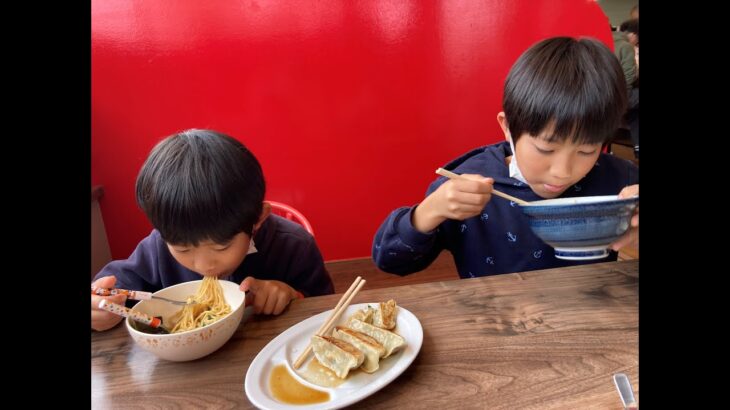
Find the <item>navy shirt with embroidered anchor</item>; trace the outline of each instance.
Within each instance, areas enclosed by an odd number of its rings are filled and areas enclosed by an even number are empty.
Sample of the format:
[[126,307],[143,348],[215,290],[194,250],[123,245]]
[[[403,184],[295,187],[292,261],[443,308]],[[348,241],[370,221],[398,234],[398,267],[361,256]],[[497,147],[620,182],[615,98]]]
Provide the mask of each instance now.
[[[451,252],[461,278],[466,278],[610,261],[616,261],[618,253],[612,250],[607,258],[585,261],[574,261],[557,259],[552,248],[535,235],[528,225],[527,218],[514,202],[493,195],[480,215],[463,220],[446,220],[430,233],[422,233],[415,229],[411,221],[412,213],[417,206],[399,208],[392,212],[379,228],[373,240],[372,257],[379,269],[387,272],[404,275],[423,270],[431,264],[444,248]],[[505,158],[513,154],[507,141],[474,149],[443,167],[458,174],[477,174],[494,178],[495,189],[527,201],[543,200],[528,185],[510,177]],[[638,184],[638,167],[632,163],[602,152],[596,163],[586,176],[564,192],[560,197],[616,195],[626,186]],[[426,196],[430,194],[448,179],[440,177],[429,186]]]

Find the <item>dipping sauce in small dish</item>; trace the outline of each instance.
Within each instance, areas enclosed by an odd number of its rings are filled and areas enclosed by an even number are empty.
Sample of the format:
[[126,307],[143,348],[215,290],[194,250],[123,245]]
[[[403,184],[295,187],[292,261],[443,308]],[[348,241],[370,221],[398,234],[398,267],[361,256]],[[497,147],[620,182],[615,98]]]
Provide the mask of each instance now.
[[274,398],[284,403],[291,404],[311,404],[325,402],[330,400],[330,393],[313,389],[302,384],[292,376],[284,364],[280,364],[273,368],[269,381],[271,392]]

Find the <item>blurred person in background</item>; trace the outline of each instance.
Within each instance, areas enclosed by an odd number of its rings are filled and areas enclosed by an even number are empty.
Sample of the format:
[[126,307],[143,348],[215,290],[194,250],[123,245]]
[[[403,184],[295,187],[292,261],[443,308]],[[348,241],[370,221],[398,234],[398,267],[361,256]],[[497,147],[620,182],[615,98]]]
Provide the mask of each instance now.
[[628,41],[634,48],[634,56],[636,69],[634,80],[629,85],[629,96],[627,111],[625,119],[630,131],[632,144],[634,145],[634,152],[637,159],[639,152],[639,132],[638,128],[639,118],[639,23],[638,19],[632,19],[626,21],[621,24],[619,29],[621,33],[625,34]]

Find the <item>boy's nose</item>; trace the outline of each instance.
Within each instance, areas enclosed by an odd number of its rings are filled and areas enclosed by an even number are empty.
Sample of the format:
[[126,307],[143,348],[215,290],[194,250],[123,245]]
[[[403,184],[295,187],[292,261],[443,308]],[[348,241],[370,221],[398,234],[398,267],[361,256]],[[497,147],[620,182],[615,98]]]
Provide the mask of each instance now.
[[551,175],[557,179],[569,179],[572,174],[572,165],[570,161],[564,160],[566,161],[558,161],[554,163],[551,168]]
[[203,259],[196,259],[194,266],[196,271],[203,274],[208,275],[213,274],[215,267],[215,263],[213,260]]

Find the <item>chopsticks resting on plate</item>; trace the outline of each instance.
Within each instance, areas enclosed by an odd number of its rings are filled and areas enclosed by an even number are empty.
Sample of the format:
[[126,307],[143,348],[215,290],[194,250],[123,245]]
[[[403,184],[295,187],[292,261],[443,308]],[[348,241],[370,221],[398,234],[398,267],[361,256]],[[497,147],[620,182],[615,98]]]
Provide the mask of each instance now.
[[[521,205],[528,205],[529,202],[515,197],[497,190],[493,188],[492,192],[493,194],[512,201]],[[446,177],[450,179],[459,179],[464,178],[460,175],[449,171],[442,168],[438,168],[435,172],[439,175]]]
[[[350,304],[355,295],[356,295],[367,281],[358,276],[341,298],[333,310],[330,316],[321,327],[317,330],[316,335],[321,336],[326,335]],[[294,369],[298,369],[312,350],[311,340],[305,349],[296,360],[293,365]]]

